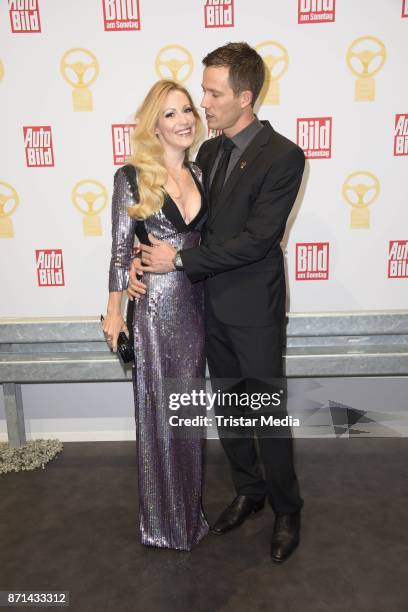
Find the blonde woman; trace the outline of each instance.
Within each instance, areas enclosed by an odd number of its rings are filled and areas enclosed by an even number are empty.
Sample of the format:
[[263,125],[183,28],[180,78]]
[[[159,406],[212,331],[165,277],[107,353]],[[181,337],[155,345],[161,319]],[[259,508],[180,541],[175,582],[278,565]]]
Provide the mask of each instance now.
[[[201,508],[202,470],[202,440],[195,435],[186,439],[174,438],[169,421],[169,399],[166,379],[180,381],[180,388],[187,381],[205,377],[203,304],[202,284],[191,284],[184,272],[175,271],[169,274],[148,274],[143,277],[147,288],[146,298],[135,303],[133,326],[135,361],[133,376],[137,439],[140,525],[141,542],[146,545],[184,550],[189,550],[207,534],[209,528]],[[122,330],[127,331],[120,309],[122,292],[126,289],[135,233],[142,243],[149,244],[148,233],[169,242],[179,250],[198,245],[206,211],[201,172],[197,166],[188,161],[189,150],[202,136],[202,125],[197,111],[188,92],[173,81],[159,81],[151,89],[136,114],[138,123],[133,136],[133,154],[127,165],[119,169],[115,176],[112,203],[112,253],[109,277],[109,299],[103,328],[108,344],[116,351],[118,334]]]

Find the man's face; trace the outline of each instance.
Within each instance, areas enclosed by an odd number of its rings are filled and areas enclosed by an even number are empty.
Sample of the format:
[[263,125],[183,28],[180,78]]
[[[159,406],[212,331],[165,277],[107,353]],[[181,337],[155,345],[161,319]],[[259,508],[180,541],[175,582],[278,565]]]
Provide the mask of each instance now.
[[211,66],[204,69],[202,85],[203,92],[203,96],[200,107],[204,108],[209,129],[218,130],[223,130],[233,128],[241,116],[243,111],[241,97],[234,94],[229,82],[229,68],[225,66]]

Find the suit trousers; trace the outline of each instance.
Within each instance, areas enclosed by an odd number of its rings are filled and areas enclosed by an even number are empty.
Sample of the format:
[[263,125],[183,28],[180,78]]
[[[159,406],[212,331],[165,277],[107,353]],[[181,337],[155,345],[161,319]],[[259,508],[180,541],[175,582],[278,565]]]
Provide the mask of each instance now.
[[[233,483],[238,495],[245,495],[257,501],[267,497],[275,514],[290,514],[298,511],[303,504],[294,467],[291,427],[240,427],[228,425],[232,417],[241,416],[245,418],[255,416],[253,409],[243,408],[240,402],[227,406],[222,402],[215,405],[219,437],[229,461]],[[233,326],[223,323],[216,317],[207,293],[206,298],[206,353],[213,390],[239,397],[243,393],[247,397],[259,397],[259,392],[283,393],[279,408],[266,408],[267,415],[280,418],[286,416],[286,386],[282,374],[282,353],[284,338],[284,325],[280,324],[264,327],[251,327]],[[255,414],[259,417],[266,411],[263,407],[260,413]]]

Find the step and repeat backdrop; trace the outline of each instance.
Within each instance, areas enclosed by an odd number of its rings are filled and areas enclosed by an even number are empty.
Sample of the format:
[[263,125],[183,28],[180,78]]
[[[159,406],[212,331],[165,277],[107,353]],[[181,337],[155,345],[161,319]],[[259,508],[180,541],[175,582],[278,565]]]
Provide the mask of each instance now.
[[302,189],[291,216],[283,247],[286,254],[291,312],[408,309],[408,0],[151,0],[7,0],[0,4],[0,131],[2,155],[0,170],[0,255],[1,317],[95,315],[105,310],[110,249],[110,203],[114,171],[127,160],[136,109],[153,82],[170,77],[188,87],[199,106],[201,95],[202,56],[228,41],[248,41],[264,58],[268,77],[257,112],[259,118],[269,120],[275,128],[304,149],[307,161]]

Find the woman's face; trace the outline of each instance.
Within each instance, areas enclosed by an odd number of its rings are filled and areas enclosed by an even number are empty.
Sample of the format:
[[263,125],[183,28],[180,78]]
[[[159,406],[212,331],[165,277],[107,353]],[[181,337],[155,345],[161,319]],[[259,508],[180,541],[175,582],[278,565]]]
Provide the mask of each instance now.
[[177,90],[172,90],[167,96],[158,118],[156,126],[156,133],[163,147],[181,150],[185,150],[191,146],[194,139],[196,124],[196,120],[194,115],[188,98],[185,93]]

